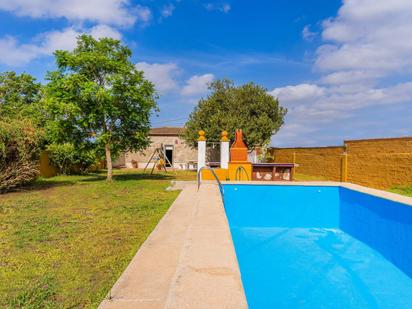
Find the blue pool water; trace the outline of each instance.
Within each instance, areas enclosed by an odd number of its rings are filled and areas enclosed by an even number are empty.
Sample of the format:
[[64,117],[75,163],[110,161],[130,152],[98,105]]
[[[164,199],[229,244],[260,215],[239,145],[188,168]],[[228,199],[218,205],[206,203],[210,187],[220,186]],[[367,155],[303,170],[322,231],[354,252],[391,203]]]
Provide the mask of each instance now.
[[344,188],[337,187],[281,186],[249,185],[224,185],[225,208],[239,264],[247,300],[250,308],[412,308],[412,207],[391,201]]

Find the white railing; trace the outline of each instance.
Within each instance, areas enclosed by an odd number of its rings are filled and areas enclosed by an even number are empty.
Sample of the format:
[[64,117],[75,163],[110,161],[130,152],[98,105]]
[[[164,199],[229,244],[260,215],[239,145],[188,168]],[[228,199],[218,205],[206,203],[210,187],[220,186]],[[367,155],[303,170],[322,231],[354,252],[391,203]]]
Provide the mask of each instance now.
[[246,170],[243,166],[239,166],[236,170],[235,179],[236,181],[240,180],[240,179],[242,175],[242,171],[244,171],[246,175],[247,179],[248,182],[250,180],[249,177],[249,176]]
[[204,166],[200,168],[197,174],[197,177],[198,191],[201,183],[201,171],[205,169],[210,171],[217,182],[219,187],[219,190],[221,194],[222,200],[223,200],[224,191],[221,183],[218,177],[213,169],[207,166]]

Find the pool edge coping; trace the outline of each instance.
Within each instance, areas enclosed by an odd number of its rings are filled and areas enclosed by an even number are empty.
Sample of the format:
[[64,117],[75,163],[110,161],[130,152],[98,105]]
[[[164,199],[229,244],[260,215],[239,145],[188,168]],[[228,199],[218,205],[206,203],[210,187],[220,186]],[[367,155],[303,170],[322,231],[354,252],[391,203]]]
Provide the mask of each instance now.
[[412,197],[410,197],[387,191],[372,188],[348,182],[324,181],[280,181],[276,182],[270,181],[223,181],[221,185],[260,185],[283,186],[321,186],[336,187],[340,187],[356,191],[388,200],[407,205],[408,206],[412,206]]

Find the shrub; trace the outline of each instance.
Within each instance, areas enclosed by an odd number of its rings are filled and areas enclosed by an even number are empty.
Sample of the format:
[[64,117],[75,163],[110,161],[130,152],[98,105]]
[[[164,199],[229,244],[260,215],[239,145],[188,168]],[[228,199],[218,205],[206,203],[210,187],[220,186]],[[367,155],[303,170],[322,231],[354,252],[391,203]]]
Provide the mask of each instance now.
[[47,150],[49,154],[49,159],[52,165],[56,167],[61,174],[70,174],[83,173],[87,171],[96,161],[96,157],[92,151],[88,150],[80,150],[76,148],[73,144],[69,143],[62,144],[51,144],[47,146]]
[[8,191],[35,179],[39,173],[38,168],[38,159],[40,151],[40,146],[43,136],[43,131],[35,127],[30,119],[0,119],[0,192]]

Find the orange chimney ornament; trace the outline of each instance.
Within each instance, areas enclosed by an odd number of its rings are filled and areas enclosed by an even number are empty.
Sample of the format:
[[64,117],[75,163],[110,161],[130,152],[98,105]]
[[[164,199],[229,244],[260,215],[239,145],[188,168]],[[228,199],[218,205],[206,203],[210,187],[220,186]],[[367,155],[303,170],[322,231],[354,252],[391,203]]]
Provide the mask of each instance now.
[[248,162],[248,156],[247,147],[243,140],[243,133],[241,129],[237,129],[235,135],[235,140],[231,147],[230,152],[230,162],[240,163],[241,162]]

